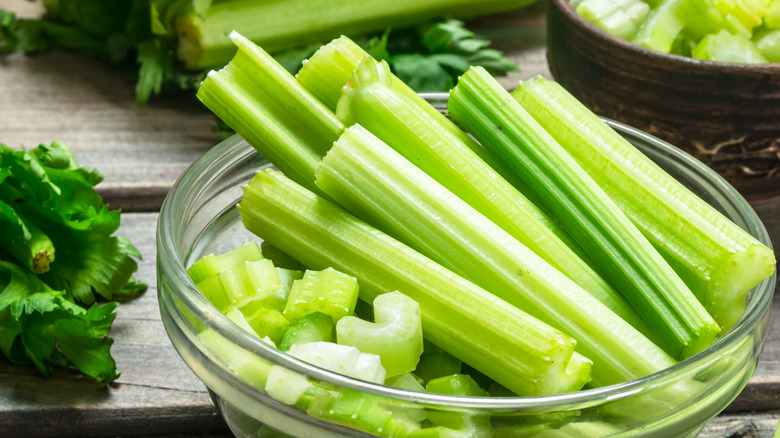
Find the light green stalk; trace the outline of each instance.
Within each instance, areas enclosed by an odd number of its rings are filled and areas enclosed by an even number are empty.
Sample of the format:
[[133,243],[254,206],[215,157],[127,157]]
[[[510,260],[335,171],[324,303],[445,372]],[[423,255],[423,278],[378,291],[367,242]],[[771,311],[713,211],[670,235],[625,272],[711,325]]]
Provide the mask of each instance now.
[[538,205],[550,213],[594,259],[604,277],[621,292],[659,335],[663,349],[676,359],[689,357],[710,345],[719,331],[719,327],[675,272],[623,212],[561,146],[482,68],[472,67],[461,79],[452,92],[448,104],[451,114],[461,123],[486,147],[501,157],[523,179],[521,190]]
[[[248,229],[312,268],[321,269],[329,266],[359,278],[361,300],[371,302],[381,293],[398,290],[419,303],[425,337],[449,352],[518,394],[535,395],[565,392],[580,389],[588,379],[589,361],[574,352],[574,340],[462,278],[293,182],[276,171],[266,169],[257,173],[247,186],[238,207],[241,219]],[[570,363],[579,364],[575,370],[569,367]]]
[[773,272],[775,261],[773,252],[721,214],[672,177],[614,131],[555,82],[537,78],[523,83],[511,94],[558,142],[589,174],[659,251],[691,289],[725,332],[733,325],[744,311],[747,292]]

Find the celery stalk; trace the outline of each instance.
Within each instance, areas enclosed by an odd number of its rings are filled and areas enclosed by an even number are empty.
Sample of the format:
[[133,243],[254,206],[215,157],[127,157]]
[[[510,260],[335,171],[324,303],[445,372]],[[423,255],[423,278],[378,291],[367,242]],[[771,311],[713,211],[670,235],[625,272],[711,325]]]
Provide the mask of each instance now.
[[475,154],[469,144],[474,141],[468,137],[440,112],[429,112],[430,105],[409,97],[392,86],[392,76],[386,63],[379,63],[367,57],[357,68],[349,83],[344,88],[344,96],[339,102],[337,115],[347,124],[357,122],[450,191],[575,282],[648,337],[652,335],[649,327],[622,296],[603,279],[560,238],[565,232],[523,195]]
[[[303,66],[296,77],[301,86],[324,103],[331,110],[336,111],[344,87],[350,80],[351,76],[362,60],[369,57],[367,53],[349,38],[342,36],[321,47]],[[439,110],[431,105],[395,75],[390,74],[389,79],[392,88],[404,95],[418,108],[424,110],[430,119],[441,120],[438,127],[447,135],[457,140],[468,147],[506,180],[513,183],[516,176],[488,151],[482,147],[461,129],[452,123],[441,121],[444,117]],[[567,239],[566,233],[562,233],[561,238]],[[576,245],[570,240],[570,244]]]
[[615,285],[658,334],[662,348],[675,358],[686,358],[702,350],[713,342],[720,328],[675,272],[619,208],[560,145],[482,68],[471,68],[452,91],[448,104],[451,114],[471,132],[484,146],[503,158],[523,179],[522,191],[556,218],[595,260],[604,276]]
[[238,206],[241,219],[248,229],[312,268],[319,269],[329,266],[359,278],[361,300],[370,302],[383,292],[399,290],[419,303],[424,336],[431,341],[518,394],[533,395],[565,392],[581,388],[588,379],[589,365],[586,361],[576,370],[569,370],[567,366],[574,352],[574,340],[456,275],[404,245],[377,230],[275,171],[267,169],[257,173],[249,183]]
[[522,84],[511,94],[577,161],[606,192],[666,259],[691,289],[725,332],[734,324],[744,310],[746,294],[754,286],[773,272],[775,260],[773,252],[733,223],[669,175],[599,119],[558,84],[537,77]]
[[606,385],[634,379],[671,366],[675,362],[645,337],[601,303],[531,251],[421,171],[359,125],[354,125],[346,130],[325,157],[317,171],[317,185],[347,209],[442,265],[510,303],[577,339],[577,350],[593,361],[593,384]]
[[316,190],[313,180],[314,171],[321,157],[343,130],[343,126],[333,113],[301,87],[289,73],[262,49],[237,33],[232,33],[231,37],[239,49],[232,61],[223,69],[210,72],[199,88],[197,95],[203,103],[288,176],[311,190]]
[[378,1],[332,0],[325,2],[318,0],[295,0],[273,1],[240,0],[214,3],[204,14],[193,11],[176,19],[175,25],[179,38],[178,56],[190,70],[224,65],[236,51],[228,36],[234,30],[246,35],[249,39],[273,52],[328,40],[344,34],[358,35],[390,28],[408,26],[437,17],[465,18],[522,7],[534,0],[388,0]]

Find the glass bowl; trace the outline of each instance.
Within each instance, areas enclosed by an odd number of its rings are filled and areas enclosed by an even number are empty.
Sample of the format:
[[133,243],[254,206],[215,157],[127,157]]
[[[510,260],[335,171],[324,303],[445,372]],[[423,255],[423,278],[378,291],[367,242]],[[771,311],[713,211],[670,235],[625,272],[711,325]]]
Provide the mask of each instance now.
[[[732,330],[703,352],[664,371],[629,382],[562,395],[538,397],[461,397],[408,391],[356,380],[304,363],[262,343],[233,324],[202,296],[185,272],[187,266],[208,253],[223,253],[257,237],[245,230],[234,207],[242,195],[242,187],[259,168],[270,164],[240,137],[234,136],[219,144],[194,163],[174,185],[161,208],[157,233],[158,294],[162,318],[170,340],[184,361],[206,385],[226,421],[236,436],[356,437],[371,436],[345,424],[336,424],[308,415],[306,411],[280,403],[243,378],[202,343],[197,333],[209,329],[220,335],[220,345],[244,350],[253,360],[245,363],[241,376],[246,376],[246,363],[264,367],[280,365],[334,392],[364,394],[378,405],[409,416],[453,415],[491,425],[493,437],[645,436],[668,437],[696,436],[704,424],[724,409],[746,385],[756,366],[763,345],[776,273],[749,292],[746,312]],[[716,173],[682,151],[654,137],[620,123],[606,120],[613,128],[679,180],[766,245],[772,245],[764,227],[746,200]]]

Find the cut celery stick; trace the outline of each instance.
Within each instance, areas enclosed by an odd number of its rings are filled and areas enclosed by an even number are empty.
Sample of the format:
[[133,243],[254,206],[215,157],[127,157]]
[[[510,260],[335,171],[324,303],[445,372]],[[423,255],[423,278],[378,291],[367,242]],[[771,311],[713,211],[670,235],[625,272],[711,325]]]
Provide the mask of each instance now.
[[195,11],[177,18],[175,24],[179,39],[178,56],[190,70],[224,65],[236,51],[228,36],[231,31],[237,30],[272,52],[294,48],[330,39],[343,34],[358,35],[393,28],[413,25],[434,18],[448,16],[455,18],[464,18],[522,7],[533,0],[388,0],[367,2],[351,0],[290,0],[278,1],[236,0],[213,2],[204,15]]
[[233,250],[223,254],[218,255],[210,254],[199,259],[187,270],[188,274],[194,283],[198,283],[210,277],[217,275],[220,271],[233,268],[238,266],[245,261],[257,261],[263,259],[263,254],[256,242],[249,242]]
[[[323,101],[326,106],[336,111],[343,87],[348,83],[353,73],[361,61],[369,56],[364,50],[347,37],[340,37],[323,46],[306,62],[297,76],[297,81],[310,93]],[[424,110],[430,118],[440,121],[438,128],[443,130],[446,135],[457,138],[459,142],[467,146],[484,161],[504,178],[511,182],[517,177],[490,153],[454,124],[447,121],[441,112],[427,102],[412,89],[396,76],[391,74],[389,80],[392,87],[398,92],[406,96],[414,103],[416,108]]]
[[603,122],[557,83],[538,78],[520,84],[512,95],[598,183],[667,260],[705,306],[725,333],[736,321],[744,310],[746,294],[752,287],[772,273],[775,261],[772,251],[737,226],[669,175]]
[[300,271],[305,271],[306,267],[296,260],[287,254],[284,253],[277,248],[265,241],[261,243],[260,247],[264,257],[272,261],[274,265],[278,268]]
[[580,389],[587,381],[589,370],[586,363],[577,370],[567,370],[567,365],[574,352],[574,340],[445,269],[399,242],[382,233],[275,171],[267,169],[257,173],[249,183],[238,206],[240,217],[248,229],[314,269],[330,266],[359,278],[361,299],[370,303],[379,294],[397,289],[419,303],[425,337],[450,353],[519,394],[532,395],[559,393]]
[[336,342],[335,324],[332,317],[320,312],[314,312],[299,319],[285,330],[278,348],[283,351],[287,351],[293,345],[301,343],[316,342],[320,341],[329,342]]
[[343,206],[403,242],[510,303],[577,339],[577,350],[593,361],[593,383],[597,385],[613,384],[643,376],[671,366],[675,362],[645,337],[601,303],[531,251],[426,175],[359,125],[354,125],[346,130],[322,161],[317,173],[317,184]]
[[223,69],[210,72],[199,88],[197,95],[203,103],[285,174],[311,190],[316,190],[313,181],[313,173],[320,158],[344,128],[334,114],[301,87],[289,73],[262,49],[236,33],[232,33],[231,37],[239,49],[232,61]]
[[371,323],[356,317],[347,316],[339,320],[336,326],[337,339],[339,344],[356,346],[361,352],[376,354],[380,356],[388,376],[393,377],[414,370],[418,362],[423,349],[423,339],[420,315],[419,304],[398,291],[394,291],[377,296],[373,303],[375,322]]
[[583,248],[591,254],[605,276],[628,300],[658,335],[655,339],[666,352],[676,359],[689,357],[710,345],[719,331],[719,327],[680,278],[622,211],[576,162],[483,68],[470,68],[453,90],[448,105],[451,114],[468,129],[486,147],[501,155],[510,167],[524,177],[524,193],[558,219]]
[[307,270],[302,278],[294,281],[283,314],[289,321],[294,322],[305,315],[316,312],[322,312],[332,317],[335,323],[345,316],[353,314],[358,297],[359,287],[356,279],[329,267],[321,271]]
[[339,102],[338,116],[343,120],[355,121],[390,146],[420,169],[571,279],[643,333],[650,335],[649,327],[622,296],[616,291],[570,248],[566,240],[561,239],[566,233],[514,187],[504,179],[474,153],[463,137],[463,131],[458,128],[456,136],[451,128],[455,126],[439,112],[431,113],[424,107],[431,107],[426,103],[422,104],[391,86],[392,76],[386,63],[366,58],[358,67],[344,90],[344,96]]
[[706,35],[693,50],[691,54],[695,58],[720,62],[757,64],[768,62],[761,52],[749,38],[743,35],[734,35],[725,29],[715,34]]

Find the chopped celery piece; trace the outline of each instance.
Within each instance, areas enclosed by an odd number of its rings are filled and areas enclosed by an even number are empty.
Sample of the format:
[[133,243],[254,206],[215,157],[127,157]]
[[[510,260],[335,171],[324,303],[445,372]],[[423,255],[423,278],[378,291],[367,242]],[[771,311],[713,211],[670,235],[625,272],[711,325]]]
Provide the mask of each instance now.
[[584,18],[603,30],[613,35],[626,39],[632,38],[636,32],[639,25],[648,13],[651,7],[648,4],[640,0],[586,0],[576,5],[576,11]]
[[[363,59],[369,58],[369,54],[348,38],[342,36],[321,47],[305,64],[297,76],[297,81],[310,93],[323,101],[326,106],[336,111],[344,86],[348,84],[353,73]],[[512,182],[515,177],[502,163],[453,123],[447,121],[441,112],[430,104],[395,75],[389,74],[389,81],[393,89],[406,96],[414,103],[414,107],[427,113],[429,119],[438,120],[437,128],[451,138],[456,138],[458,142],[468,147],[504,178]]]
[[299,85],[293,77],[266,52],[238,34],[232,32],[231,37],[240,50],[228,65],[219,71],[211,71],[199,88],[197,95],[203,103],[290,178],[312,190],[316,190],[313,175],[320,158],[344,128],[334,114]]
[[433,379],[426,384],[426,390],[430,392],[449,395],[478,396],[484,397],[488,395],[487,391],[480,387],[470,376],[463,374],[455,374]]
[[[453,90],[448,103],[451,114],[488,148],[504,159],[511,168],[524,177],[522,190],[539,205],[548,210],[593,257],[604,276],[617,287],[658,335],[653,338],[675,359],[687,358],[711,345],[720,328],[676,273],[623,212],[582,168],[521,105],[483,69],[471,67]],[[585,348],[593,345],[584,336],[597,335],[592,331],[583,335],[569,331]],[[644,365],[661,365],[637,349],[631,357],[645,356]],[[594,375],[598,367],[599,355],[582,349],[594,362]],[[603,319],[590,312],[591,305],[580,307],[589,319]],[[620,335],[602,333],[599,338],[614,338]],[[611,352],[610,357],[629,356],[624,353]],[[643,367],[646,373],[651,368]]]
[[523,83],[511,94],[579,163],[660,252],[686,283],[725,332],[736,322],[744,310],[746,296],[749,290],[773,272],[775,261],[773,252],[725,217],[660,168],[609,127],[557,83],[537,78]]
[[359,125],[348,128],[325,157],[317,172],[317,184],[341,204],[395,237],[510,303],[578,340],[577,350],[593,361],[593,380],[596,385],[612,384],[640,377],[669,367],[675,362],[660,349],[600,302],[516,240],[437,183]]
[[274,265],[278,268],[300,271],[305,271],[306,267],[298,261],[267,242],[263,241],[260,246],[263,253],[264,257],[272,261]]
[[768,61],[776,63],[780,62],[780,29],[775,29],[768,32],[764,33],[759,37],[755,39],[756,46]]
[[242,313],[236,308],[230,308],[225,312],[225,316],[229,319],[235,324],[243,329],[249,333],[256,336],[257,334],[248,322]]
[[273,365],[269,371],[264,388],[267,394],[274,399],[282,403],[289,405],[295,405],[304,394],[313,385],[302,375],[291,371],[278,365]]
[[336,326],[338,343],[357,347],[361,352],[372,353],[380,356],[383,366],[390,377],[397,376],[415,369],[423,349],[423,339],[420,315],[419,304],[398,291],[381,294],[373,300],[375,320],[374,324],[355,317],[348,316],[339,320]]
[[439,350],[428,353],[427,350],[421,357],[414,374],[421,378],[425,383],[436,378],[454,374],[460,374],[462,369],[462,362],[445,351]]
[[247,322],[260,337],[268,337],[276,344],[281,340],[282,336],[289,325],[288,321],[279,310],[268,307],[260,301],[251,301],[239,309],[246,319]]
[[663,0],[657,6],[652,8],[640,26],[632,40],[635,43],[656,50],[668,53],[674,40],[687,23],[694,18],[704,14],[709,10],[708,0]]
[[285,331],[279,344],[279,349],[286,352],[293,344],[323,341],[326,342],[335,342],[336,338],[335,325],[333,319],[328,315],[319,312],[315,312],[304,316],[288,327]]
[[416,377],[411,373],[407,372],[392,378],[388,378],[385,383],[386,385],[394,387],[411,391],[425,392],[425,389]]
[[[472,411],[449,411],[431,410],[427,412],[427,417],[434,425],[459,432],[461,436],[480,437],[488,437],[492,436],[489,416],[483,414],[479,415]],[[456,374],[435,379],[427,383],[426,390],[430,392],[448,395],[484,397],[490,395],[473,380],[470,376],[462,374]]]
[[178,35],[178,56],[186,65],[187,69],[199,69],[224,65],[236,51],[228,36],[231,31],[237,30],[272,53],[323,41],[345,34],[358,35],[392,28],[408,26],[439,17],[465,18],[522,7],[533,0],[389,0],[368,2],[351,0],[289,0],[279,1],[235,0],[231,1],[214,1],[205,13],[191,12],[176,19],[175,24]]
[[197,337],[212,354],[225,363],[227,367],[248,383],[260,389],[264,389],[266,385],[266,381],[272,369],[272,365],[268,362],[252,353],[237,346],[229,341],[212,329],[207,329],[197,335]]
[[769,28],[774,29],[780,28],[780,0],[772,0],[768,6],[764,16],[764,25]]
[[315,399],[306,411],[309,415],[353,428],[368,432],[374,435],[385,437],[405,437],[409,435],[410,430],[405,423],[393,417],[393,413],[385,407],[382,398],[374,395],[344,389],[335,397]]
[[375,383],[384,383],[386,374],[378,355],[361,352],[355,347],[320,341],[293,345],[288,351],[290,355],[309,363],[343,375]]
[[241,289],[230,292],[234,289],[227,290],[233,301],[240,307],[248,300],[259,301],[271,300],[277,292],[283,286],[272,262],[266,259],[250,262],[245,262],[241,264],[236,268],[223,272],[232,272],[242,280],[235,289]]
[[214,275],[196,283],[196,286],[205,297],[210,302],[219,310],[222,312],[226,310],[231,305],[231,301],[222,283],[222,278],[218,275]]
[[373,228],[326,200],[298,185],[277,171],[266,169],[257,173],[248,184],[238,208],[242,221],[248,230],[262,237],[312,268],[332,267],[359,278],[361,299],[370,302],[380,294],[397,289],[419,303],[425,337],[450,353],[519,394],[534,395],[566,392],[580,389],[587,379],[587,366],[572,374],[567,367],[574,350],[574,340],[447,270],[406,246]]
[[454,124],[439,112],[429,113],[430,104],[419,102],[392,86],[392,76],[386,63],[367,58],[358,67],[344,91],[344,96],[339,102],[338,114],[342,120],[354,121],[361,125],[438,182],[515,238],[644,333],[649,332],[649,328],[623,297],[616,291],[570,248],[567,234],[514,187],[475,154],[470,145],[474,140],[463,136],[463,131],[458,128],[453,132]]
[[322,312],[332,317],[335,322],[346,316],[353,314],[358,297],[359,287],[356,279],[353,277],[329,267],[321,271],[307,270],[301,279],[294,281],[283,314],[289,321],[294,322],[305,315],[316,312]]
[[755,64],[768,62],[756,45],[747,37],[743,35],[733,35],[724,29],[717,33],[708,35],[703,38],[692,51],[692,56],[695,58],[720,62],[741,63],[748,63]]
[[263,254],[256,242],[249,242],[235,249],[223,254],[218,255],[210,254],[199,259],[187,270],[188,274],[194,283],[198,283],[208,278],[216,275],[221,271],[237,267],[242,263],[246,261],[257,261],[263,259]]

